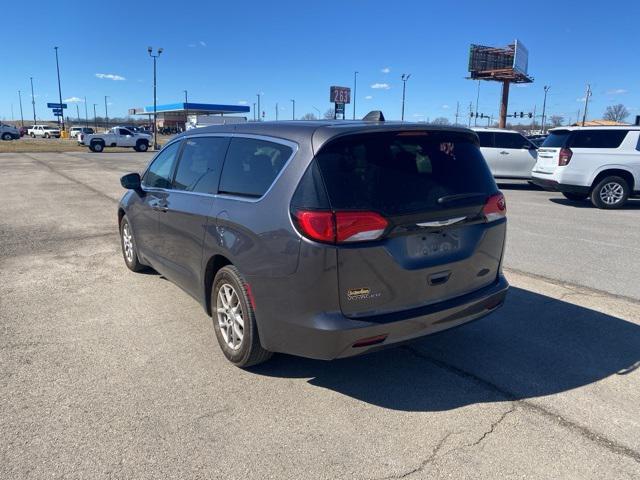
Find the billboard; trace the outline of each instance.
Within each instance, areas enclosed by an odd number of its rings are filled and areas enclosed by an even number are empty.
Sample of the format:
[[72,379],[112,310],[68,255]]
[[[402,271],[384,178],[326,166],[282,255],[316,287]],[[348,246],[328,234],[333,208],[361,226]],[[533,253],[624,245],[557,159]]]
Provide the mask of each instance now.
[[528,51],[526,47],[520,42],[516,38],[514,46],[513,64],[512,68],[516,71],[525,75],[527,75],[528,65]]
[[509,49],[491,47],[482,45],[473,44],[470,46],[469,63],[468,71],[472,74],[473,79],[474,73],[494,70],[513,69],[513,51]]

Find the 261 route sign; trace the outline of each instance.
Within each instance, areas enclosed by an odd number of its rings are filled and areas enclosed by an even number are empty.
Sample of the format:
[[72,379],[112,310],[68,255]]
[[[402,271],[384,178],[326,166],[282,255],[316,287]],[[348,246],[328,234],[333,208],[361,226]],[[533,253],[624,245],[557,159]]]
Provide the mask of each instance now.
[[330,89],[330,102],[337,104],[350,104],[350,96],[351,90],[349,87],[331,86]]

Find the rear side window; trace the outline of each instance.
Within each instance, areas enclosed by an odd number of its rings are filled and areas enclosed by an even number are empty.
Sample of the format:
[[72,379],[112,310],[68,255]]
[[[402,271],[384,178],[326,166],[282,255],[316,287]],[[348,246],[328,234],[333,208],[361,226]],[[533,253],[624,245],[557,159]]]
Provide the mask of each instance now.
[[567,144],[571,132],[567,130],[552,131],[548,136],[543,142],[542,147],[557,148],[564,148]]
[[388,215],[399,215],[436,210],[444,208],[437,200],[443,196],[472,193],[489,195],[497,191],[497,187],[476,143],[468,135],[446,132],[407,131],[399,132],[353,135],[333,141],[322,149],[316,158],[321,171],[332,208],[343,210],[372,210]]
[[196,137],[184,141],[184,145],[174,179],[173,189],[201,193],[216,193],[222,165],[229,141],[226,137]]
[[277,143],[257,139],[236,137],[231,139],[221,176],[219,191],[223,193],[253,197],[260,197],[265,194],[274,181],[293,151],[290,147]]
[[144,175],[142,182],[146,187],[171,189],[171,180],[170,180],[173,168],[180,145],[180,141],[177,141],[163,149],[154,160]]
[[490,148],[494,146],[494,136],[493,132],[476,132],[479,138],[481,148],[482,147],[490,147]]
[[495,144],[496,148],[513,149],[520,149],[525,148],[529,146],[528,140],[521,135],[516,133],[496,132],[495,135]]
[[569,146],[573,148],[618,148],[629,131],[625,130],[611,130],[584,130],[574,131],[569,143]]

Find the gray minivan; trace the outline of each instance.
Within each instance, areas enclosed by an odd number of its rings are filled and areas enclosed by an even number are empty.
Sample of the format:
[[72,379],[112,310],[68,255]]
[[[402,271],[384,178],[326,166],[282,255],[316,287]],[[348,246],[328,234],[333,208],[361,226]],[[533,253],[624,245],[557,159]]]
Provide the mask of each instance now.
[[289,121],[220,125],[192,130],[176,137],[156,155],[142,174],[130,173],[120,180],[127,191],[117,209],[125,264],[135,272],[150,266],[197,299],[213,318],[215,332],[224,355],[242,368],[265,361],[275,352],[327,360],[360,354],[456,326],[481,317],[502,306],[508,286],[501,267],[506,235],[506,205],[479,150],[478,137],[468,129],[377,121]]

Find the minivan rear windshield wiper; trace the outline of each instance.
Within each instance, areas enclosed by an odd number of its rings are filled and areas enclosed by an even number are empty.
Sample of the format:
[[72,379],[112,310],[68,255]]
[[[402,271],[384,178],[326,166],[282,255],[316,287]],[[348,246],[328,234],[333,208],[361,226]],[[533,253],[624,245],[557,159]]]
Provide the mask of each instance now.
[[437,203],[440,204],[444,204],[460,200],[473,199],[483,199],[487,197],[487,194],[482,192],[471,192],[467,193],[448,195],[438,198]]

